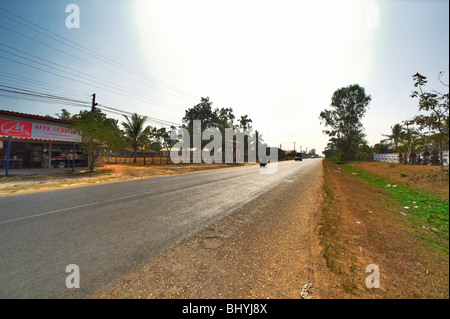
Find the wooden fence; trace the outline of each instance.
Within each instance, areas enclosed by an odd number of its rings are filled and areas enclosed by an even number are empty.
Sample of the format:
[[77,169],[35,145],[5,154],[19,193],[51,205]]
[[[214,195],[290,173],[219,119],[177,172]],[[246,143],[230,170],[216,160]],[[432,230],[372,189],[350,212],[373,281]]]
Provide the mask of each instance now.
[[109,157],[105,158],[105,163],[110,164],[128,164],[140,166],[147,165],[151,165],[172,164],[172,161],[167,157],[162,156],[146,157],[145,158],[141,157],[137,157],[136,160],[136,164],[134,161],[134,157],[129,157],[111,156],[113,157]]
[[[103,161],[107,164],[127,164],[139,166],[150,165],[158,165],[173,164],[170,158],[164,156],[144,157],[146,158],[140,157],[136,157],[136,163],[134,163],[134,156],[125,156],[127,157],[121,156],[112,156],[110,157],[105,157]],[[295,158],[288,155],[286,158],[279,159],[279,161],[292,160]],[[247,157],[245,159],[244,163],[248,163]],[[191,162],[192,164],[192,157]]]

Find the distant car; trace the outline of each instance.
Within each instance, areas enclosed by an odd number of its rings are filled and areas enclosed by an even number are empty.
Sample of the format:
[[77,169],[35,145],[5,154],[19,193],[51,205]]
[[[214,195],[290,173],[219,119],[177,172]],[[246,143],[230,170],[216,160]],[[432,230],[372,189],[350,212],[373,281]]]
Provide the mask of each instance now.
[[260,159],[260,167],[266,167],[266,165],[268,161],[268,157],[266,155],[262,155]]
[[297,153],[295,156],[295,161],[302,161],[302,154],[301,153]]

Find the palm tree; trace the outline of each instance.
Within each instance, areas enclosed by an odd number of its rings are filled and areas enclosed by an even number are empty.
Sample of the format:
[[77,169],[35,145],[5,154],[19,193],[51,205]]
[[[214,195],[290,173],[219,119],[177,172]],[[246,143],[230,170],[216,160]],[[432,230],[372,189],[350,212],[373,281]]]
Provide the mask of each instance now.
[[126,121],[121,123],[125,129],[125,137],[128,143],[133,147],[134,151],[134,163],[136,163],[136,157],[137,149],[141,147],[147,143],[150,131],[150,126],[145,126],[145,122],[147,121],[147,116],[141,116],[136,113],[131,115],[131,119],[124,115]]
[[[243,129],[244,133],[251,129],[251,125],[252,121],[248,116],[249,115],[244,115],[243,117],[242,115],[239,121],[239,127]],[[248,136],[246,133],[244,136],[244,146],[243,144],[244,150],[244,161],[246,156],[247,158],[248,156],[248,151],[249,147]]]
[[391,134],[389,135],[384,134],[382,135],[388,137],[388,139],[382,141],[390,140],[388,141],[392,141],[394,149],[395,152],[399,152],[399,141],[401,140],[405,133],[404,128],[401,124],[396,124],[393,126],[391,126]]
[[397,144],[397,148],[400,152],[404,153],[404,163],[409,163],[413,162],[416,155],[415,151],[421,143],[420,135],[418,130],[414,127],[410,128],[409,126],[412,124],[411,121],[403,121],[406,126],[406,131],[401,134],[399,144]]
[[249,115],[243,115],[245,116],[241,116],[241,118],[239,120],[239,124],[241,128],[245,131],[251,128],[250,122],[251,124],[252,122],[252,120],[247,116]]

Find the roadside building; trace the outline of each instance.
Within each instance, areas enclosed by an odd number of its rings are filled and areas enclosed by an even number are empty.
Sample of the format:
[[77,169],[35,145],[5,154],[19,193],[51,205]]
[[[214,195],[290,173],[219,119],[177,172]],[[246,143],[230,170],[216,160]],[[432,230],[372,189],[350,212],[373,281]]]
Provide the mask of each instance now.
[[445,151],[444,153],[443,151],[443,164],[446,166],[450,165],[449,164],[449,151]]
[[373,155],[373,159],[376,161],[394,163],[399,163],[399,154],[397,153],[388,153],[380,154],[374,153]]
[[45,169],[81,166],[87,166],[87,159],[83,157],[80,147],[82,139],[81,132],[76,130],[71,121],[62,120],[54,118],[2,110],[0,110],[0,168],[47,168]]
[[[399,154],[397,153],[390,153],[380,154],[374,153],[372,158],[376,161],[394,163],[399,163]],[[449,165],[449,152],[444,150],[443,155],[443,163],[445,166]],[[417,154],[422,157],[423,157],[423,154]]]

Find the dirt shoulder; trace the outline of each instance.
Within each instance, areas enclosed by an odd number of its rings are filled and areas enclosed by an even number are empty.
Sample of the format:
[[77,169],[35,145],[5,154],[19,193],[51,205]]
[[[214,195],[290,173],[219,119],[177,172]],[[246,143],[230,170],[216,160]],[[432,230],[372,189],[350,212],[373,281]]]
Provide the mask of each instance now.
[[[432,230],[413,218],[412,214],[403,215],[399,213],[404,206],[393,200],[388,191],[370,185],[350,171],[343,170],[342,166],[323,160],[325,181],[324,186],[324,198],[320,223],[320,239],[325,251],[327,264],[334,277],[336,294],[341,298],[449,298],[449,279],[448,232],[446,239],[439,236]],[[399,171],[391,173],[393,169],[398,170],[402,167],[394,167],[380,166],[376,163],[355,163],[355,167],[405,182],[406,178],[400,176]],[[370,273],[365,273],[368,265],[377,265],[380,272],[380,288],[366,288],[366,279]],[[405,175],[421,174],[412,167],[411,171],[402,171]],[[428,171],[422,176],[430,176]],[[414,185],[412,180],[409,185]]]
[[96,292],[91,298],[155,298],[159,299],[174,298],[180,299],[189,298],[235,298],[239,299],[266,298],[288,298],[299,299],[304,284],[313,283],[313,298],[330,297],[329,293],[327,271],[317,237],[317,223],[320,216],[320,191],[322,183],[321,163],[318,161],[317,165],[298,177],[284,182],[260,197],[235,210],[212,225],[173,246],[133,271]]
[[107,164],[103,167],[97,167],[92,173],[86,169],[77,170],[76,172],[59,173],[44,175],[13,175],[9,177],[0,177],[0,197],[44,191],[49,191],[64,188],[79,187],[100,184],[110,183],[169,175],[183,174],[212,169],[222,169],[244,165],[257,165],[252,163],[238,164],[231,165],[227,164],[214,164],[178,164],[137,166],[133,165],[119,164]]

